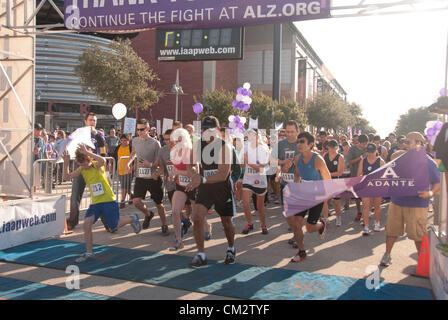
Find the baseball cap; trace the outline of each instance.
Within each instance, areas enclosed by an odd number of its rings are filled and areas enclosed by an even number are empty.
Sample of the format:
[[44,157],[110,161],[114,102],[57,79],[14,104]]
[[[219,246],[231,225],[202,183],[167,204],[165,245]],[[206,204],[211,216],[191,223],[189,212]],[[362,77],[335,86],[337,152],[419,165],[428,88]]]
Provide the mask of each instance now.
[[43,126],[39,123],[35,123],[34,128],[38,130],[42,130],[43,128]]
[[377,149],[375,144],[371,143],[370,142],[367,146],[366,151],[371,153],[376,152]]
[[202,123],[201,125],[204,130],[208,129],[215,128],[219,127],[219,123],[217,119],[217,118],[211,116],[207,116],[202,119]]
[[327,145],[329,148],[334,148],[338,147],[338,144],[336,140],[330,140]]

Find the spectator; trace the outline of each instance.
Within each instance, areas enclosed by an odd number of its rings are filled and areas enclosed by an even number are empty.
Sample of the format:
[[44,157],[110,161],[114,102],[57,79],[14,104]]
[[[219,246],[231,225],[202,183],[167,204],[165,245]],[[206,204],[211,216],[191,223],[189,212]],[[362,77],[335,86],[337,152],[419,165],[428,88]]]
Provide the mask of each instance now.
[[115,149],[116,149],[119,143],[119,140],[117,136],[116,137],[115,129],[112,127],[109,132],[109,135],[105,138],[107,154],[109,157],[113,157],[115,153]]
[[45,158],[45,144],[44,140],[42,136],[43,127],[40,123],[36,123],[34,127],[34,161]]
[[125,202],[126,194],[130,195],[129,196],[129,204],[133,203],[132,202],[131,185],[133,173],[131,169],[131,173],[126,174],[125,170],[127,162],[130,160],[128,159],[120,159],[123,157],[129,157],[132,151],[132,146],[129,141],[128,136],[124,134],[120,136],[120,140],[121,144],[116,147],[113,156],[117,164],[118,168],[119,179],[121,187],[121,196],[120,209],[123,209],[125,206]]
[[[56,154],[56,157],[62,156],[60,153],[61,147],[65,140],[66,140],[66,136],[64,131],[62,130],[58,130],[54,149]],[[63,168],[63,162],[59,162],[56,167],[57,173],[56,175],[59,186],[62,182]]]
[[[358,137],[358,144],[354,145],[350,148],[348,157],[351,173],[351,177],[355,177],[358,176],[358,169],[360,162],[361,164],[365,157],[366,148],[368,143],[368,139],[367,135],[363,134]],[[361,210],[361,199],[356,197],[355,201],[357,209],[357,215],[354,221],[360,221],[362,215]]]
[[183,128],[183,124],[179,121],[174,121],[172,127],[172,129],[173,131],[179,128]]

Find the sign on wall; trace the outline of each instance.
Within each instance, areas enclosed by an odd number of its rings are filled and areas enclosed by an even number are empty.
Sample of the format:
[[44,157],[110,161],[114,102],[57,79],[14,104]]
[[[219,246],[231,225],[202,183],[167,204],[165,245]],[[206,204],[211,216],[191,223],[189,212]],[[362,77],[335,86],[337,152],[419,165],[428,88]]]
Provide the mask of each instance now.
[[265,24],[269,24],[285,22],[326,18],[330,18],[330,0],[248,0],[244,1],[224,0],[173,0],[169,1],[155,0],[77,0],[65,0],[64,20],[66,28],[82,31],[98,31],[133,30],[153,28],[219,28]]

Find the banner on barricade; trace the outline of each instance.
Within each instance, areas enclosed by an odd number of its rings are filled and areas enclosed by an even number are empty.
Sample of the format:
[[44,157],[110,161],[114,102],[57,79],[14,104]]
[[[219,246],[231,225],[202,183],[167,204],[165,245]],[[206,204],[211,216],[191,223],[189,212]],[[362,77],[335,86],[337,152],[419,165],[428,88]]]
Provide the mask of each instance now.
[[65,211],[66,197],[64,196],[50,197],[43,199],[29,199],[10,201],[6,204],[0,204],[0,250],[2,250],[30,242],[48,238],[53,236],[63,234],[65,227]]
[[288,183],[283,192],[285,211],[285,216],[290,216],[313,207],[320,203],[335,197],[347,198],[405,196],[414,196],[418,195],[418,191],[428,190],[429,182],[428,160],[424,148],[419,151],[411,150],[366,176],[350,178],[314,181],[309,181],[301,183]]
[[136,125],[137,119],[135,118],[130,118],[126,117],[124,121],[123,134],[132,134],[132,136],[135,136]]
[[163,118],[162,131],[164,134],[168,129],[172,129],[173,124],[173,120],[171,119],[169,119]]
[[165,133],[163,132],[162,134],[161,129],[161,122],[160,120],[156,120],[157,134],[157,135],[161,135]]

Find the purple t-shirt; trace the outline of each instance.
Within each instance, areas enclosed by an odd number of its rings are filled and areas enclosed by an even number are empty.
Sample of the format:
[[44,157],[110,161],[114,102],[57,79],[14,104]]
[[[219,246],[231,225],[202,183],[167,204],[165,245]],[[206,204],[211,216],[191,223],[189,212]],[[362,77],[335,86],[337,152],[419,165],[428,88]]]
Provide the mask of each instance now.
[[[398,206],[414,208],[425,208],[429,206],[429,199],[423,199],[417,196],[405,196],[401,197],[391,197],[391,202]],[[431,184],[440,183],[440,173],[438,170],[437,165],[434,160],[427,156],[428,167],[429,173],[429,179]],[[429,191],[429,185],[427,190]],[[424,189],[420,191],[425,191]]]

